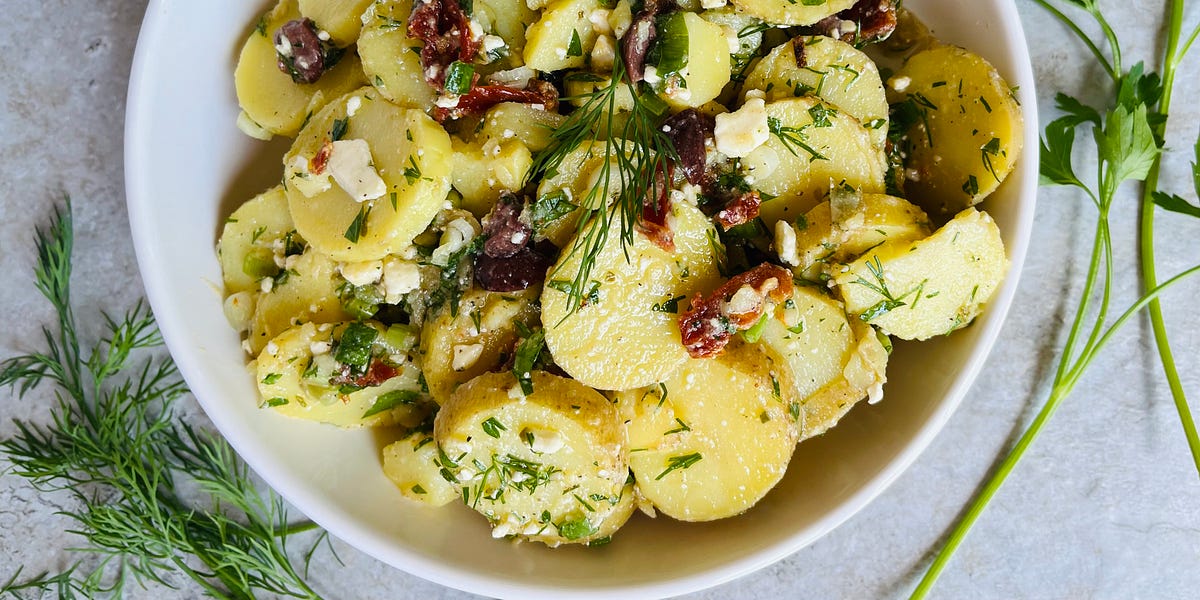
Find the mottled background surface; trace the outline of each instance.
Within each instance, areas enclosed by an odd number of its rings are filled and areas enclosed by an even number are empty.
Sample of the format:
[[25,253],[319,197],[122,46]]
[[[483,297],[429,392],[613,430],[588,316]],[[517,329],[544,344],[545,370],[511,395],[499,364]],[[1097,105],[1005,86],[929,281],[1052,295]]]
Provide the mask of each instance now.
[[[934,593],[939,598],[1196,598],[1200,585],[1200,486],[1154,353],[1148,323],[1140,320],[1117,335],[1032,448],[955,557]],[[81,319],[92,318],[95,308],[121,313],[143,295],[125,212],[122,149],[125,90],[145,0],[4,0],[0,39],[0,305],[7,320],[0,330],[0,358],[40,347],[40,325],[53,315],[32,286],[33,232],[65,193],[74,199],[76,238],[74,293]],[[884,494],[832,534],[774,566],[689,598],[701,599],[801,597],[828,598],[900,597],[913,587],[960,512],[1048,394],[1048,370],[1064,340],[1064,332],[1090,249],[1094,209],[1076,193],[1042,190],[1034,235],[1015,305],[991,358],[959,411],[920,459]],[[72,560],[65,549],[77,543],[55,512],[69,507],[66,496],[35,493],[21,478],[0,475],[0,581],[24,564],[27,574],[62,568]],[[1040,110],[1048,117],[1056,89],[1097,100],[1103,78],[1079,43],[1031,1],[1017,0],[1035,62]],[[334,543],[345,565],[328,560],[313,567],[314,587],[332,599],[458,598],[466,596],[394,570],[340,543]],[[1200,71],[1200,56],[1195,55],[1182,67],[1168,144],[1174,151],[1165,164],[1164,188],[1190,195],[1190,149],[1200,123],[1200,86],[1192,75]],[[1185,386],[1200,411],[1200,329],[1195,316],[1200,279],[1171,292],[1164,304]],[[1101,2],[1125,43],[1126,61],[1153,60],[1160,50],[1162,0]],[[1117,306],[1126,306],[1137,295],[1137,201],[1128,189],[1113,211]],[[1160,274],[1165,279],[1200,258],[1200,222],[1164,214],[1158,218]],[[44,421],[51,394],[41,390],[21,399],[0,390],[0,437],[14,433],[10,418]],[[133,591],[131,597],[200,597],[199,590],[185,586],[178,590]],[[199,424],[204,419],[190,398],[185,411]],[[1189,23],[1200,19],[1200,6],[1192,2]],[[83,320],[84,335],[97,330],[97,322]]]

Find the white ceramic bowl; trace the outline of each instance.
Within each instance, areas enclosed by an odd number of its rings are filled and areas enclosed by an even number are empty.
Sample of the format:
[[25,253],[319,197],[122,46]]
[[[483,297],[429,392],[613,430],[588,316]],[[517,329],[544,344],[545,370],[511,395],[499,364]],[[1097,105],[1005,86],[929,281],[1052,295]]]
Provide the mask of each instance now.
[[128,203],[136,250],[147,293],[169,348],[191,388],[217,427],[249,465],[286,499],[334,535],[393,566],[444,585],[489,596],[514,597],[652,597],[685,593],[715,585],[772,563],[810,543],[851,516],[884,489],[917,457],[963,399],[998,333],[1014,293],[1032,225],[1037,174],[1037,130],[1032,70],[1013,0],[909,0],[905,4],[925,19],[941,39],[968,47],[988,58],[1018,90],[1026,111],[1025,152],[1017,171],[985,206],[1001,227],[1013,263],[1010,274],[985,314],[975,325],[950,337],[896,349],[883,403],[857,407],[834,431],[799,446],[784,481],[746,515],[709,524],[690,524],[637,517],[606,548],[548,548],[491,540],[485,520],[460,505],[430,510],[404,501],[381,472],[378,441],[370,431],[344,431],[287,418],[256,408],[256,392],[236,336],[223,317],[214,245],[224,218],[241,202],[278,181],[287,140],[263,144],[239,133],[232,77],[237,51],[267,0],[151,0],[138,43],[129,93],[125,147]]

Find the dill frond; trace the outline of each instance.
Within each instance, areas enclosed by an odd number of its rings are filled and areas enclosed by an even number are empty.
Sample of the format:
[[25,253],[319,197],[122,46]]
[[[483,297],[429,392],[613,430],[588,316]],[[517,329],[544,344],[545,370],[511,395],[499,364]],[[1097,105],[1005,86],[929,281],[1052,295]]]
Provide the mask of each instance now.
[[[70,299],[71,254],[74,241],[69,200],[53,216],[47,228],[37,230],[36,286],[57,310],[57,328],[43,327],[44,350],[0,361],[0,385],[14,388],[20,397],[44,383],[58,388],[48,425],[15,421],[16,435],[0,441],[0,451],[12,462],[10,473],[26,479],[39,491],[65,491],[72,496],[76,507],[64,512],[86,544],[73,550],[101,558],[86,570],[78,563],[57,574],[44,573],[20,582],[20,569],[0,589],[0,595],[55,594],[61,598],[119,596],[130,575],[141,585],[152,582],[174,588],[181,573],[202,588],[207,595],[220,598],[252,598],[261,593],[304,598],[318,598],[292,565],[285,548],[289,533],[305,527],[289,526],[282,501],[273,494],[261,495],[246,469],[223,440],[178,420],[172,404],[188,390],[169,357],[161,355],[135,362],[133,354],[161,346],[162,341],[149,308],[141,302],[119,319],[104,315],[105,335],[88,349],[80,343]],[[197,486],[210,498],[210,507],[192,506],[179,489],[185,484]]]

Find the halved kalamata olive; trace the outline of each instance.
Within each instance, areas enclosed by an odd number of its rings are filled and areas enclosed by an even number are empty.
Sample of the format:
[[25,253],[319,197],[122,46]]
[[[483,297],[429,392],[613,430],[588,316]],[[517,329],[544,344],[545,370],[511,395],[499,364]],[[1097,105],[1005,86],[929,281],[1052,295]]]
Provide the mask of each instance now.
[[494,258],[482,253],[476,257],[474,265],[474,278],[483,290],[498,292],[511,292],[523,290],[544,281],[547,269],[552,265],[550,258],[526,246],[509,258]]
[[333,66],[340,54],[340,49],[335,52],[336,56],[333,60],[327,60],[330,51],[322,42],[315,24],[311,19],[304,18],[290,21],[281,26],[274,35],[274,41],[278,54],[278,66],[281,71],[291,76],[294,82],[309,84],[317,82],[325,71]]
[[688,181],[694,185],[700,185],[704,179],[707,161],[707,140],[712,137],[715,125],[713,117],[703,114],[692,107],[668,118],[663,124],[662,129],[670,139],[679,159],[679,165]]
[[520,215],[524,206],[516,196],[508,192],[504,192],[490,214],[486,217],[483,232],[486,240],[483,246],[483,253],[492,258],[508,258],[515,255],[529,244],[532,236],[532,230],[529,225],[521,221]]

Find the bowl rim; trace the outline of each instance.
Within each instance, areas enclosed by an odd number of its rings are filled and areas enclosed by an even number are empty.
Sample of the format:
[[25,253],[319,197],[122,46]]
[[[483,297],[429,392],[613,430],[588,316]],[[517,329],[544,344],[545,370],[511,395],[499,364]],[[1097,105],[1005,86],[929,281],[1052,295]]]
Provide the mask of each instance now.
[[210,419],[243,461],[286,501],[334,535],[375,558],[415,576],[457,590],[497,597],[610,598],[616,593],[629,598],[650,598],[694,592],[712,587],[766,567],[806,547],[850,518],[885,491],[924,451],[953,415],[981,370],[1000,333],[1015,296],[1031,236],[1036,202],[1039,128],[1033,70],[1025,35],[1014,0],[994,0],[1006,23],[1009,42],[1007,48],[1014,63],[1012,77],[1021,87],[1015,93],[1024,110],[1024,149],[1017,168],[1022,174],[1016,194],[1018,220],[1012,242],[1008,244],[1010,268],[980,324],[982,332],[945,396],[911,439],[878,473],[818,521],[757,552],[696,574],[653,582],[627,583],[581,589],[501,579],[456,568],[395,544],[330,506],[283,473],[279,462],[267,454],[256,452],[254,441],[236,433],[245,429],[243,424],[235,423],[232,415],[207,400],[205,375],[184,347],[186,315],[178,315],[167,301],[169,294],[156,276],[155,248],[149,243],[148,231],[154,227],[148,207],[154,198],[146,176],[151,156],[145,143],[150,130],[147,107],[153,103],[154,82],[148,78],[157,38],[164,34],[162,27],[170,4],[179,0],[150,0],[141,27],[130,74],[127,100],[124,148],[127,206],[135,252],[149,302],[156,315],[162,336],[182,375]]

